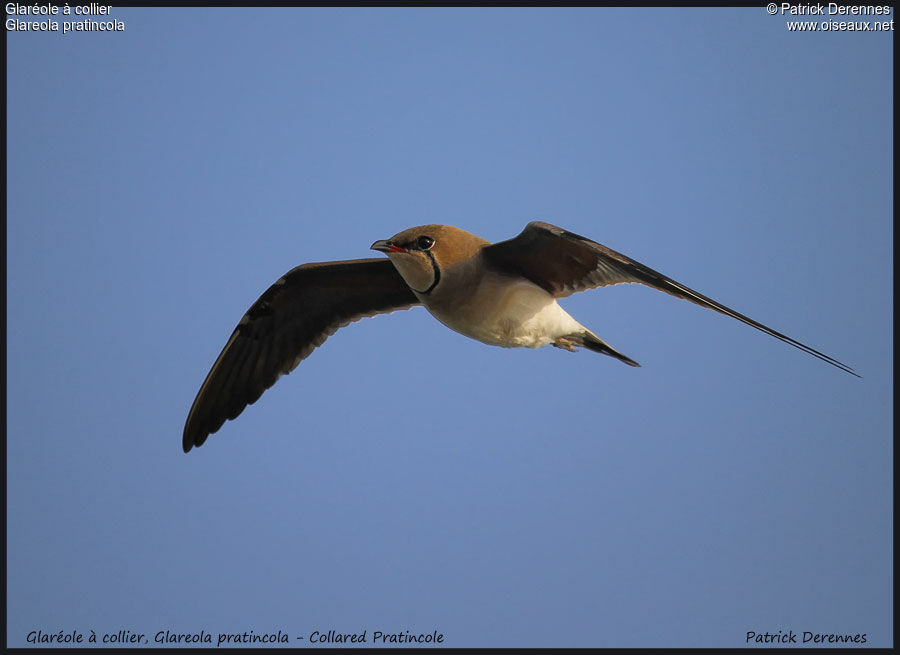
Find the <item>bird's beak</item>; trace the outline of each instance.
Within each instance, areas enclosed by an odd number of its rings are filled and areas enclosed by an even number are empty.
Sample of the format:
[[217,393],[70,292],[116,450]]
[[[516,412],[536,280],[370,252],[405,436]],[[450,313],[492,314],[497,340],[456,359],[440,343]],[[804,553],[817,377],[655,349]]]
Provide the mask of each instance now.
[[386,253],[403,252],[407,252],[407,250],[403,248],[399,247],[387,240],[378,240],[371,245],[370,248],[371,249],[379,251]]

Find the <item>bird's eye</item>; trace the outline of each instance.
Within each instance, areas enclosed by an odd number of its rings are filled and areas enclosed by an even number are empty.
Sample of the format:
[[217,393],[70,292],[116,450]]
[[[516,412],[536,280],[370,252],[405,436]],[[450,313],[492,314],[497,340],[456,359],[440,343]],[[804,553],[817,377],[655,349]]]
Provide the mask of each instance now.
[[429,250],[434,244],[434,239],[428,236],[423,235],[418,238],[416,243],[418,248],[422,250]]

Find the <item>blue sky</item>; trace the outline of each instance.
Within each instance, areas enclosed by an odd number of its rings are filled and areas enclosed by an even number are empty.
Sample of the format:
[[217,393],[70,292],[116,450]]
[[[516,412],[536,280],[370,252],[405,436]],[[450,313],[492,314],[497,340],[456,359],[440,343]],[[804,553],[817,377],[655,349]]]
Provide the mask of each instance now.
[[[313,632],[440,632],[449,646],[743,646],[748,632],[865,633],[868,646],[892,646],[893,33],[793,33],[763,9],[152,9],[112,9],[125,32],[62,34],[7,33],[7,432],[8,645],[23,646],[30,630],[98,632],[284,632],[306,646]],[[532,219],[545,220],[608,245],[859,370],[859,380],[733,320],[647,288],[630,285],[578,294],[562,303],[575,318],[643,366],[639,370],[590,352],[492,348],[449,331],[420,308],[362,321],[343,329],[199,449],[183,455],[180,436],[194,394],[243,312],[274,280],[299,263],[374,256],[368,245],[418,223],[451,223],[495,242],[515,235]]]

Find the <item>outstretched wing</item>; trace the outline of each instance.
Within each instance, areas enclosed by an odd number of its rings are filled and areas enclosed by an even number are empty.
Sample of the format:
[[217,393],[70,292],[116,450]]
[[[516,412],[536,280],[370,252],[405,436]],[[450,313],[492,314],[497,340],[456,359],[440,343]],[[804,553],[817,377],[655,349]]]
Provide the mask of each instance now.
[[544,222],[532,222],[515,238],[484,247],[483,252],[489,263],[498,270],[525,277],[558,298],[588,289],[624,283],[641,283],[737,319],[853,375],[860,377],[852,368],[824,354],[727,307],[622,254],[586,238]]
[[252,404],[283,374],[287,374],[340,327],[364,317],[412,307],[419,302],[388,259],[362,259],[334,262],[305,264],[293,269],[266,290],[241,319],[203,383],[188,415],[183,435],[183,448],[186,453],[194,446],[199,446],[227,420],[236,418],[248,404]]

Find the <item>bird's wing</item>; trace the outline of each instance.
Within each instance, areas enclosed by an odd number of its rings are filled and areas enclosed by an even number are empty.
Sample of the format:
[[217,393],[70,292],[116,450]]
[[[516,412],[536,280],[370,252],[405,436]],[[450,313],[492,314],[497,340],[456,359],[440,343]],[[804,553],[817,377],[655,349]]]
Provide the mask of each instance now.
[[248,404],[252,404],[283,374],[287,374],[340,327],[364,317],[409,308],[420,303],[388,259],[363,259],[358,260],[305,264],[293,269],[266,290],[241,319],[203,383],[188,415],[183,435],[183,448],[186,453],[194,446],[199,446],[227,420],[236,418]]
[[525,277],[559,299],[579,291],[623,283],[640,283],[735,318],[849,373],[859,376],[848,366],[822,353],[737,312],[624,255],[591,240],[547,223],[535,221],[528,224],[519,235],[511,239],[484,247],[483,255],[496,270]]

